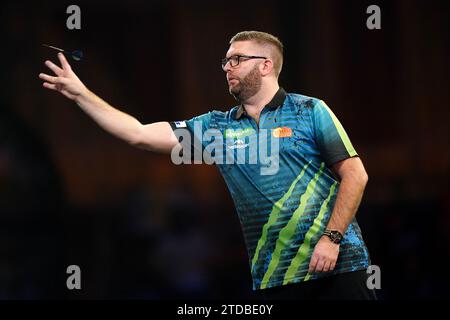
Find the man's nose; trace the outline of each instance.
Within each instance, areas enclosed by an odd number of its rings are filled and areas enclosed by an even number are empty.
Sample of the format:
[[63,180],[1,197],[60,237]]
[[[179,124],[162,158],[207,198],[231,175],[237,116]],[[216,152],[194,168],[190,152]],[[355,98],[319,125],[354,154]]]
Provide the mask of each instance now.
[[221,68],[225,71],[223,72],[227,72],[231,70],[231,68],[230,61],[226,61],[228,62]]

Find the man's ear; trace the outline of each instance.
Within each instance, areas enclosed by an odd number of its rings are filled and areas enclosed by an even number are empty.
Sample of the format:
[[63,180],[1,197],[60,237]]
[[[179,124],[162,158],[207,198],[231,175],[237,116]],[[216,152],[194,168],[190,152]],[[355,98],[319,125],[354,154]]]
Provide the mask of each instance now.
[[270,59],[266,59],[265,61],[260,64],[260,71],[262,76],[266,76],[272,72],[273,68],[273,61]]

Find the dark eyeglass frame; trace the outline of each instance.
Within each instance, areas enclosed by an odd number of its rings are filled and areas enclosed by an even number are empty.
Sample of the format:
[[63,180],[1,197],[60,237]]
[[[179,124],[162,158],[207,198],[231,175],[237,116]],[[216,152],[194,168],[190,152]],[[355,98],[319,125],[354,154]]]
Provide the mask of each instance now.
[[[239,65],[240,63],[240,59],[243,58],[247,60],[254,59],[267,59],[267,57],[259,56],[240,55],[234,55],[227,58],[223,58],[221,61],[222,65],[222,68],[225,68],[226,65],[229,61],[231,67],[235,67]],[[234,65],[233,66],[232,59],[234,59],[237,58],[237,63]]]

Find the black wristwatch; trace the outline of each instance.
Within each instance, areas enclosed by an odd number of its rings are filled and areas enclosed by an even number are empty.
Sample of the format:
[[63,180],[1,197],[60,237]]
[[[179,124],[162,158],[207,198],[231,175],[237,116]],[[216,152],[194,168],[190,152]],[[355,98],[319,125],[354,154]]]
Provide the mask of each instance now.
[[339,231],[335,230],[328,230],[328,229],[324,231],[323,235],[328,236],[331,241],[336,244],[340,244],[343,238],[343,236]]

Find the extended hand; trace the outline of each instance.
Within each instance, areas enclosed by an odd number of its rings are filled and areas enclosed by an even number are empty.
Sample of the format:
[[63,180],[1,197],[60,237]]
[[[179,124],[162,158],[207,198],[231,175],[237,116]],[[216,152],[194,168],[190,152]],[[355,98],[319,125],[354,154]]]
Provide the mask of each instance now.
[[315,247],[312,256],[309,267],[309,273],[320,272],[328,272],[334,270],[338,256],[339,252],[339,244],[332,243],[328,237],[324,236],[318,241]]
[[73,101],[87,89],[72,70],[71,67],[62,53],[58,53],[58,57],[60,61],[62,68],[59,67],[49,60],[45,61],[46,66],[54,72],[56,76],[51,76],[43,73],[39,74],[39,78],[45,81],[43,84],[44,87],[52,90],[58,91]]

